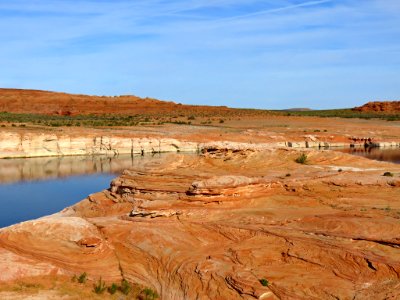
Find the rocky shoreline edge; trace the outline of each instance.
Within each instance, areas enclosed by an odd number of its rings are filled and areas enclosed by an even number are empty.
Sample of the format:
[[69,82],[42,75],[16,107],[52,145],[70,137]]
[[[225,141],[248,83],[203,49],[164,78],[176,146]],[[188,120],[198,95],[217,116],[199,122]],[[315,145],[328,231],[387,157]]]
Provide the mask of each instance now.
[[203,149],[207,149],[214,148],[219,149],[223,148],[241,150],[247,149],[260,150],[286,147],[291,148],[322,148],[326,149],[333,148],[360,148],[365,147],[394,148],[400,147],[400,142],[394,141],[369,141],[361,139],[355,142],[349,139],[349,142],[333,142],[319,141],[314,138],[310,140],[287,142],[289,141],[259,143],[249,143],[230,141],[214,141],[202,143],[171,138],[141,137],[128,137],[107,135],[77,136],[36,133],[30,133],[24,134],[12,132],[0,132],[0,159],[9,158],[41,157],[62,156],[105,155],[116,155],[120,154],[143,155],[147,153],[184,152],[199,152]]

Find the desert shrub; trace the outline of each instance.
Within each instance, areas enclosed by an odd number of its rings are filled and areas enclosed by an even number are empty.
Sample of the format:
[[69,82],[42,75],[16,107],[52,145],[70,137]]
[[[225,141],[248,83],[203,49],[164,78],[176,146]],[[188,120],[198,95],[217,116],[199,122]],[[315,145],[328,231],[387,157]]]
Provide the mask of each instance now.
[[266,286],[270,285],[269,284],[268,280],[264,278],[263,278],[258,281],[262,284],[260,285]]
[[19,282],[18,282],[16,287],[13,289],[16,291],[26,291],[28,289],[43,289],[44,287],[43,285],[35,283]]
[[115,294],[118,289],[118,285],[114,283],[112,283],[112,285],[108,287],[108,292],[111,294]]
[[190,116],[186,119],[191,120],[195,120],[195,116],[193,115]]
[[121,286],[119,288],[120,290],[123,294],[128,295],[132,289],[132,288],[131,284],[126,280],[124,278],[121,282]]
[[106,286],[104,281],[103,281],[101,277],[98,282],[94,284],[94,286],[93,291],[97,294],[101,294],[106,290]]
[[306,154],[304,153],[303,153],[298,157],[296,158],[295,162],[302,164],[305,164],[306,163],[308,158]]
[[85,272],[81,274],[77,279],[78,282],[81,283],[85,283],[87,280],[87,273]]
[[169,123],[180,125],[184,125],[189,124],[190,126],[191,122],[179,121],[172,121]]
[[224,123],[224,121],[225,120],[221,119],[220,118],[219,123]]
[[154,300],[159,298],[159,296],[157,292],[152,290],[151,288],[144,288],[139,295],[139,299],[144,300]]
[[395,175],[393,173],[389,172],[384,172],[383,176],[389,177],[393,177]]

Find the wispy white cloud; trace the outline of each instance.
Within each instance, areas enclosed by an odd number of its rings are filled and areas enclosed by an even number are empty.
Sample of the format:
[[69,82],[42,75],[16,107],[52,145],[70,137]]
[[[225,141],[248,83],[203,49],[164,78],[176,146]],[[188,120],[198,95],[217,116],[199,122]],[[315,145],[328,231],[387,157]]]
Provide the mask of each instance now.
[[258,16],[269,14],[284,12],[290,10],[294,10],[292,9],[307,7],[314,6],[326,3],[332,2],[332,0],[319,0],[317,1],[309,1],[296,4],[283,6],[275,8],[257,11],[245,14],[229,17],[222,19],[222,21],[227,21],[241,19]]
[[[105,1],[83,0],[70,1],[56,0],[15,0],[0,2],[0,63],[2,67],[0,85],[107,94],[133,93],[185,102],[210,103],[266,107],[287,101],[287,107],[297,99],[316,107],[321,99],[328,101],[335,99],[335,105],[346,103],[379,97],[395,98],[399,92],[400,78],[391,77],[400,66],[400,21],[398,15],[398,1],[366,0],[307,1],[289,0],[262,1],[258,0],[171,0]],[[362,81],[369,87],[365,91],[359,87]],[[327,93],[326,89],[336,87]]]

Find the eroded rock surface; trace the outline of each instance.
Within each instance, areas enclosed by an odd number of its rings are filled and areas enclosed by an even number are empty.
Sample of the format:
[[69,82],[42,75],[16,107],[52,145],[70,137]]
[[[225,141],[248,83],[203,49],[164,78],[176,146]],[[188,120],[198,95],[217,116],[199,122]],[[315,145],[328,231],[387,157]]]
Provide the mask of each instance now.
[[[100,276],[109,281],[123,278],[156,289],[163,299],[396,299],[400,297],[400,167],[392,164],[372,161],[337,152],[308,150],[308,163],[303,165],[294,162],[300,151],[286,149],[210,149],[199,155],[172,154],[146,161],[126,171],[112,182],[109,190],[97,193],[58,214],[33,221],[23,223],[0,230],[0,268],[1,280],[10,280],[28,275],[87,273],[94,278]],[[394,177],[381,176],[385,171],[393,172]],[[259,279],[268,279],[268,286],[263,286]]]
[[368,112],[379,112],[392,113],[396,113],[400,112],[400,101],[377,101],[373,102],[369,102],[365,104],[362,106],[354,108],[355,111]]

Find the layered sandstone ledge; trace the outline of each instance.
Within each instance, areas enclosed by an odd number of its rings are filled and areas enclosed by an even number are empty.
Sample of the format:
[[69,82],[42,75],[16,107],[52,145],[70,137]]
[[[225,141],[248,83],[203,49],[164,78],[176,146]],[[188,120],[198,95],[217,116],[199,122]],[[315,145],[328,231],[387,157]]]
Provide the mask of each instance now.
[[[109,189],[92,195],[58,214],[0,229],[0,282],[19,280],[29,276],[52,275],[64,275],[68,278],[86,271],[93,280],[101,277],[108,282],[118,282],[121,278],[150,287],[158,292],[162,299],[394,299],[400,298],[400,166],[331,151],[285,149],[233,150],[211,148],[199,155],[169,154],[136,164],[113,181]],[[304,165],[295,163],[296,157],[306,150],[309,161]],[[268,286],[260,285],[260,279],[268,279]],[[393,177],[381,176],[385,172],[391,172]]]
[[[63,156],[80,155],[107,155],[156,153],[171,152],[198,152],[205,148],[251,149],[258,150],[282,147],[299,148],[321,148],[348,147],[353,146],[360,147],[365,146],[363,142],[354,143],[351,139],[347,142],[339,141],[321,141],[311,135],[304,136],[303,141],[288,142],[284,141],[247,143],[234,141],[220,141],[198,142],[175,138],[159,137],[138,137],[132,134],[124,136],[89,133],[85,133],[81,135],[74,135],[50,133],[32,132],[22,132],[0,131],[0,158],[37,157]],[[373,147],[400,147],[400,142],[380,141],[382,142],[370,142]]]
[[26,133],[0,132],[0,158],[30,157],[51,156],[86,155],[93,155],[102,154],[107,155],[152,153],[167,152],[176,152],[178,151],[189,152],[198,151],[198,143],[182,141],[166,138],[145,138],[115,137],[104,135],[75,136],[37,133]]

